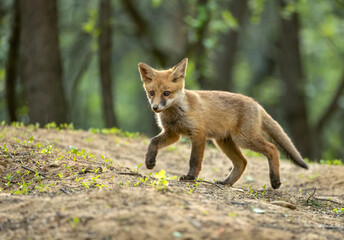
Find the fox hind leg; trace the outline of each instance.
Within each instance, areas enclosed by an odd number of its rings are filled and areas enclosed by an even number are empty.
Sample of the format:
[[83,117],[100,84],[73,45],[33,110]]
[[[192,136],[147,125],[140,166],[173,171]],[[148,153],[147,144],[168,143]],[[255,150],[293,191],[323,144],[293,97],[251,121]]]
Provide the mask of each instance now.
[[232,186],[242,175],[246,167],[247,163],[247,161],[240,149],[233,141],[231,137],[227,137],[229,138],[221,139],[217,139],[216,142],[218,146],[232,162],[233,164],[233,169],[226,179],[223,181],[217,181],[217,183],[228,185]]
[[279,157],[279,152],[276,146],[273,144],[269,142],[264,138],[263,137],[259,137],[259,138],[243,141],[242,147],[246,148],[251,150],[262,154],[267,157],[269,165],[269,173],[271,185],[274,189],[278,189],[281,185],[280,176],[280,170],[279,164],[280,166]]

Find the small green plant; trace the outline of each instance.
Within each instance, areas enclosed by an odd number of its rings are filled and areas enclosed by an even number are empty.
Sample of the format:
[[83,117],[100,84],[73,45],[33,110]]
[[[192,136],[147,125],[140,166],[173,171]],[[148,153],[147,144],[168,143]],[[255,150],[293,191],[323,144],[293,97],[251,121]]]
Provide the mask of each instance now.
[[83,179],[82,177],[78,178],[77,176],[75,179],[76,182],[78,182]]
[[90,189],[88,188],[90,187],[88,182],[81,182],[81,183],[86,189]]
[[49,145],[45,147],[41,150],[42,155],[43,154],[50,154],[52,149],[53,149],[53,145]]
[[59,125],[59,129],[63,129],[74,130],[74,124],[73,123],[67,124],[69,123],[62,123]]
[[229,211],[228,216],[233,218],[237,217],[237,213],[233,212],[230,212]]
[[344,214],[344,208],[339,208],[341,209],[334,208],[336,209],[333,209],[334,212],[338,214]]
[[142,165],[142,163],[141,163],[138,165],[133,169],[131,171],[138,174],[139,173],[139,169]]
[[44,128],[49,129],[57,129],[57,124],[54,122],[49,122],[51,123],[46,123],[48,124],[44,125]]
[[90,185],[95,185],[96,184],[96,180],[101,176],[99,175],[95,177],[93,177],[91,178],[92,182],[91,180]]
[[187,183],[187,186],[189,190],[188,193],[191,194],[195,191],[193,190],[196,190],[199,184],[199,182],[196,182],[195,180],[195,182],[191,184]]
[[145,178],[138,178],[139,181],[143,183],[146,183],[147,182],[149,178],[147,177],[143,177]]
[[71,226],[73,229],[76,228],[80,221],[78,217],[75,217],[71,219],[70,222]]
[[72,166],[68,166],[65,164],[63,164],[63,167],[68,170],[72,170],[71,169]]
[[321,164],[332,165],[343,165],[343,163],[340,159],[324,160],[323,159],[321,160],[320,161]]
[[266,193],[265,189],[266,191],[266,187],[265,183],[262,187],[263,191],[262,189],[261,195],[264,196]]
[[39,174],[40,173],[36,171],[35,174],[34,178],[38,181],[40,182],[41,181],[43,177]]
[[24,181],[21,183],[17,183],[19,186],[20,190],[16,190],[11,192],[14,194],[20,194],[27,195],[29,192],[28,188],[32,183],[32,181],[27,183]]
[[90,128],[88,131],[94,134],[99,133],[100,133],[100,129],[94,128]]
[[9,175],[5,176],[4,179],[6,182],[5,184],[8,188],[10,186],[11,180],[13,177],[10,173]]
[[146,184],[149,179],[148,177],[144,177],[142,178],[138,178],[138,182],[137,182],[132,186],[137,187],[142,183],[142,184]]
[[151,185],[151,186],[156,188],[158,190],[164,190],[166,189],[168,185],[168,181],[172,180],[177,178],[177,176],[169,177],[166,176],[166,174],[165,170],[161,170],[159,173],[155,172],[155,174],[154,175],[157,180],[152,182]]
[[9,151],[6,145],[7,144],[4,144],[0,147],[6,152],[8,152]]
[[44,184],[45,183],[40,182],[39,184],[35,186],[35,189],[40,192],[46,192],[48,188],[49,187]]

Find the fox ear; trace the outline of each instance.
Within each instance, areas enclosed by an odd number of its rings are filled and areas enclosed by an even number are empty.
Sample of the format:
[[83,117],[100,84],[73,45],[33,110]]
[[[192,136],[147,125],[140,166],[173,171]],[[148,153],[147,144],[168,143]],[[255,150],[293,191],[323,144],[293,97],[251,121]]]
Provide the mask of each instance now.
[[188,58],[184,58],[183,60],[172,68],[173,74],[173,81],[175,81],[179,78],[185,78],[186,74],[186,70],[188,61]]
[[155,70],[151,67],[148,65],[144,63],[140,63],[139,62],[138,67],[140,73],[141,79],[144,82],[151,82],[155,75]]

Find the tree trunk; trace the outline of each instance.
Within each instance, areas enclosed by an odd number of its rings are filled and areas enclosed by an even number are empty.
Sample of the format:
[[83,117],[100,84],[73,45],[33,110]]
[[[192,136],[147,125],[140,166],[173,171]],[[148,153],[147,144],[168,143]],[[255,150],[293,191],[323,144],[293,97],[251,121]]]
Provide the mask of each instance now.
[[314,127],[313,132],[314,140],[313,138],[314,150],[314,155],[318,161],[319,160],[320,160],[322,154],[323,142],[323,135],[324,129],[327,124],[335,114],[339,109],[340,111],[339,101],[344,91],[344,69],[343,69],[341,77],[335,92],[329,104],[324,110]]
[[[304,77],[299,46],[299,18],[297,13],[293,13],[290,19],[288,20],[280,18],[281,29],[279,43],[279,48],[277,54],[277,59],[279,66],[281,80],[284,82],[283,107],[290,132],[296,146],[304,157],[312,158],[312,142],[310,129],[309,125],[304,93],[303,89],[304,85]],[[285,5],[284,0],[279,0],[282,7]]]
[[9,43],[10,45],[7,58],[6,71],[6,96],[7,106],[9,117],[11,122],[17,121],[16,110],[16,95],[15,90],[18,68],[19,47],[20,29],[20,17],[19,0],[15,0],[13,3],[13,18],[12,29],[10,38]]
[[101,84],[102,90],[103,108],[103,112],[105,120],[106,127],[110,128],[116,126],[116,122],[115,118],[114,109],[112,89],[111,59],[112,49],[112,38],[111,40],[112,33],[112,29],[111,16],[112,10],[110,0],[100,0],[99,11],[99,15],[100,35],[98,40],[99,46],[99,67]]
[[213,87],[221,88],[221,90],[225,90],[229,91],[233,90],[232,82],[233,68],[238,45],[238,41],[239,33],[243,23],[244,18],[247,8],[247,0],[234,0],[228,3],[228,8],[230,12],[231,12],[233,16],[238,22],[239,28],[235,30],[230,30],[225,34],[221,36],[220,41],[220,47],[222,47],[221,52],[217,54],[217,59],[215,68],[217,73],[216,86]]
[[62,82],[62,71],[59,47],[57,20],[57,9],[55,0],[45,1],[47,0],[20,0],[21,29],[21,75],[24,85],[27,102],[28,102],[30,123],[34,123],[38,122],[42,125],[54,121],[57,123],[66,123],[66,104]]
[[136,27],[136,33],[142,44],[142,47],[154,57],[161,66],[165,68],[167,65],[169,57],[164,51],[160,49],[155,37],[148,20],[144,18],[144,16],[140,13],[135,4],[132,0],[122,0],[122,4],[129,16],[132,20]]

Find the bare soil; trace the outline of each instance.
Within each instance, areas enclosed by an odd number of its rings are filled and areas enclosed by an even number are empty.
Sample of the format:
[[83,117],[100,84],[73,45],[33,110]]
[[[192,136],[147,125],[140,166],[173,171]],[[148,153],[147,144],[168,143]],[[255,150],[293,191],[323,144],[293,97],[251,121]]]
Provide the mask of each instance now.
[[213,183],[213,179],[223,180],[230,171],[231,163],[221,152],[212,146],[208,146],[205,153],[202,172],[199,177],[208,182],[180,182],[171,176],[181,176],[187,172],[190,147],[189,143],[179,143],[160,151],[155,168],[150,176],[143,163],[149,140],[145,137],[110,131],[102,134],[76,130],[39,129],[35,127],[11,126],[1,126],[0,131],[0,239],[275,239],[344,239],[344,214],[341,210],[344,206],[344,166],[311,164],[308,171],[297,167],[287,160],[281,160],[282,187],[274,191],[270,186],[267,160],[250,152],[245,152],[248,157],[248,166],[240,181],[232,187],[219,186]]

